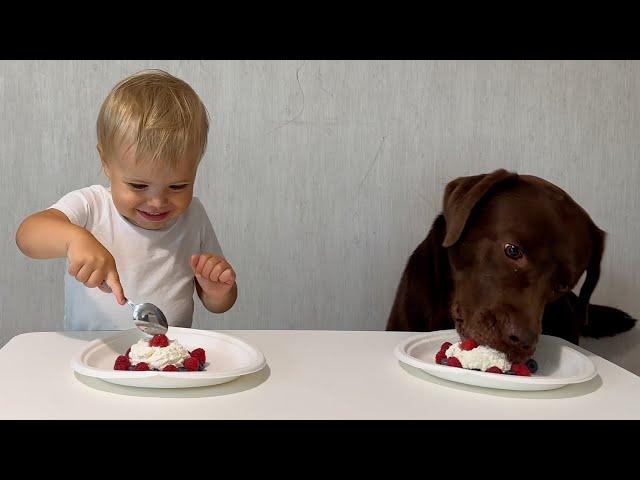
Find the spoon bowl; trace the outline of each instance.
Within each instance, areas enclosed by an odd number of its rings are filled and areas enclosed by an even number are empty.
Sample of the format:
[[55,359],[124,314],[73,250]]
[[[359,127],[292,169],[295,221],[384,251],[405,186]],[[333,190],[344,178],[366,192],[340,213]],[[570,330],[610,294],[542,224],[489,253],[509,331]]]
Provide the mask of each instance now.
[[168,323],[164,314],[158,307],[150,303],[135,304],[129,301],[127,303],[133,308],[133,321],[137,328],[150,336],[162,334],[166,334],[168,327]]
[[[162,311],[156,306],[150,303],[146,303],[136,304],[127,299],[127,304],[133,309],[133,321],[137,328],[147,335],[154,336],[152,335],[166,334],[168,327],[168,323],[166,318]],[[104,291],[110,293],[112,292],[111,288],[105,283],[103,283],[100,288]]]

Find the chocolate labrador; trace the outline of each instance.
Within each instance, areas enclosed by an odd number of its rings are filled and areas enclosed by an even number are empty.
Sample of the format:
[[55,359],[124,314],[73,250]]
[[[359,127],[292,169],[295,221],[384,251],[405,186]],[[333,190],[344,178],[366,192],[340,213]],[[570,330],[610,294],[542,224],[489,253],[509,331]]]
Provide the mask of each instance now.
[[[431,331],[455,327],[462,339],[473,338],[477,342],[505,352],[511,362],[524,362],[533,355],[540,333],[557,336],[578,345],[580,335],[596,337],[612,335],[632,328],[636,320],[616,308],[588,304],[598,281],[605,235],[593,222],[587,213],[560,188],[540,178],[512,173],[501,169],[492,173],[455,179],[446,186],[442,213],[435,220],[427,237],[410,256],[399,285],[386,330]],[[578,295],[571,292],[586,270],[586,277]]]

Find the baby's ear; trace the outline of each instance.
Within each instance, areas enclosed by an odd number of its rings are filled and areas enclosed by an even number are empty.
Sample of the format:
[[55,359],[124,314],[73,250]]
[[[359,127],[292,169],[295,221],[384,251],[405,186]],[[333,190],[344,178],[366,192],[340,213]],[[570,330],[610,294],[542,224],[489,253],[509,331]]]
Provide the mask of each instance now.
[[101,163],[102,168],[106,176],[110,178],[110,173],[108,165],[105,161],[103,153],[103,149],[99,142],[96,146],[98,152],[100,157]]

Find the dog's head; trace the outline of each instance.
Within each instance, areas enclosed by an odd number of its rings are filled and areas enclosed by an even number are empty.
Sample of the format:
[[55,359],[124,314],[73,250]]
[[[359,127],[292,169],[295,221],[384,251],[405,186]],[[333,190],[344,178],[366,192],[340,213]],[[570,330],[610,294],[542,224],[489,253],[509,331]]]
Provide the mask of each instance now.
[[460,336],[505,352],[512,362],[522,362],[532,356],[542,329],[542,321],[545,305],[558,299],[572,289],[586,270],[587,276],[580,292],[578,318],[585,323],[588,303],[599,277],[599,268],[604,245],[604,233],[596,227],[586,212],[563,191],[549,182],[532,176],[518,175],[501,169],[490,174],[458,178],[447,185],[444,196],[443,209],[446,227],[442,246],[446,248],[451,272],[452,288],[450,302],[450,315]]

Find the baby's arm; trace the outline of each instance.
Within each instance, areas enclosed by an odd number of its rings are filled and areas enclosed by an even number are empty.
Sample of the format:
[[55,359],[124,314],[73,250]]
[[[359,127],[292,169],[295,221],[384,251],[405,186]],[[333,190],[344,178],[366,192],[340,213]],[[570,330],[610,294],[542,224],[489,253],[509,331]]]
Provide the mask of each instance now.
[[214,313],[222,313],[230,309],[234,304],[237,298],[238,291],[234,272],[230,264],[222,257],[206,253],[191,256],[191,266],[194,272],[196,279],[195,285],[198,295],[206,309]]
[[39,259],[46,259],[66,257],[69,244],[74,240],[90,234],[87,230],[71,223],[65,214],[55,209],[48,209],[31,215],[22,222],[16,234],[16,243],[20,250],[28,257]]
[[126,300],[120,283],[115,261],[106,248],[87,230],[70,222],[69,218],[63,213],[56,209],[48,209],[28,216],[21,224],[16,234],[16,242],[19,249],[27,256],[38,259],[45,259],[67,257],[69,261],[69,273],[86,286],[92,288],[100,286],[105,279],[113,291],[119,304],[124,304]]

